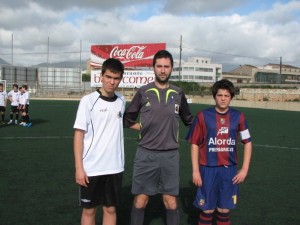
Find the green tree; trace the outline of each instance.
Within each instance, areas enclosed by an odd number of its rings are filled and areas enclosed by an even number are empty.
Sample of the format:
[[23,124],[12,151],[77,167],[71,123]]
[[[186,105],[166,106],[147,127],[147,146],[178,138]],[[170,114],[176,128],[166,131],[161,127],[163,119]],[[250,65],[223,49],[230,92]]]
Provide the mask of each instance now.
[[90,82],[91,80],[91,75],[89,74],[82,74],[82,81],[85,82]]

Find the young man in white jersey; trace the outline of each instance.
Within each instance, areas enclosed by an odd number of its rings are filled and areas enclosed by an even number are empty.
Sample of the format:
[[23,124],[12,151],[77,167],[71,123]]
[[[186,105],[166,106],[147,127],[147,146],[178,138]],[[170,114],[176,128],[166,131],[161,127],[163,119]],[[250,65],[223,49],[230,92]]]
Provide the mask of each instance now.
[[123,114],[125,109],[125,100],[123,96],[115,92],[122,79],[124,71],[124,66],[119,60],[111,58],[105,61],[102,66],[101,77],[102,87],[96,91],[82,98],[79,105],[74,126],[75,131],[74,138],[75,176],[76,182],[79,186],[80,193],[79,200],[79,204],[82,208],[81,225],[95,225],[97,207],[101,204],[103,211],[103,225],[117,225],[117,220],[116,207],[118,206],[120,199],[124,166]]
[[5,114],[7,102],[7,93],[4,89],[4,86],[1,82],[0,85],[0,110],[1,116],[0,125],[5,124],[4,122],[5,118]]
[[29,127],[32,126],[32,123],[29,122],[29,105],[30,95],[28,91],[28,86],[26,85],[22,85],[20,99],[19,98],[20,102],[19,100],[20,105],[19,108],[21,112],[22,118],[22,122],[18,125],[21,125],[25,127]]
[[9,120],[8,124],[13,124],[13,117],[15,113],[15,120],[14,124],[18,124],[19,112],[18,105],[19,107],[19,98],[20,94],[19,89],[17,84],[13,84],[13,88],[8,94],[8,99],[9,99],[11,103],[10,114],[10,122]]

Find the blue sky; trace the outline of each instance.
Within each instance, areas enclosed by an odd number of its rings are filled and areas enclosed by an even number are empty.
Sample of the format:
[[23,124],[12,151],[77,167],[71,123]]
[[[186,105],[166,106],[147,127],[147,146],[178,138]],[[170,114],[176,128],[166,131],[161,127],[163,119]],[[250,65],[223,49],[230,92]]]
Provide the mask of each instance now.
[[165,42],[169,51],[177,58],[179,54],[180,37],[183,36],[183,58],[194,56],[211,57],[213,62],[234,66],[245,64],[261,65],[269,63],[278,63],[281,56],[284,63],[300,67],[300,1],[290,1],[226,0],[192,0],[188,1],[184,0],[129,0],[125,1],[119,0],[100,1],[96,0],[67,0],[63,1],[53,0],[0,0],[0,58],[9,62],[11,59],[12,33],[13,37],[14,64],[27,65],[45,62],[48,36],[50,41],[50,52],[56,53],[50,56],[50,62],[56,62],[64,60],[78,60],[80,44],[82,42],[82,50],[81,55],[84,60],[89,58],[91,44],[116,44]]

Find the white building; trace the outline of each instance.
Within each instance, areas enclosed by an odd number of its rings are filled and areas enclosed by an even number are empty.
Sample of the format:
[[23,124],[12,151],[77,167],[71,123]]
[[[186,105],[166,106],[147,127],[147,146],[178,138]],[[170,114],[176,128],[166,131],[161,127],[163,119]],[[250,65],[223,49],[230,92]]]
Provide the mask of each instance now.
[[39,84],[40,88],[45,89],[49,89],[53,90],[55,89],[68,90],[72,89],[76,90],[80,90],[82,87],[82,76],[81,69],[79,68],[51,68],[41,67],[38,69],[39,79]]
[[222,73],[222,78],[228,79],[235,83],[266,83],[270,84],[274,83],[281,84],[300,84],[300,68],[288,65],[272,64],[268,64],[261,67],[258,67],[250,65],[242,65],[231,71],[226,73]]
[[197,57],[189,57],[187,62],[182,61],[181,64],[181,70],[179,70],[179,66],[180,68],[179,62],[174,62],[174,66],[172,75],[170,79],[170,80],[175,81],[185,81],[190,82],[205,83],[209,83],[214,82],[220,79],[222,74],[222,65],[220,64],[215,64],[211,63],[211,58]]

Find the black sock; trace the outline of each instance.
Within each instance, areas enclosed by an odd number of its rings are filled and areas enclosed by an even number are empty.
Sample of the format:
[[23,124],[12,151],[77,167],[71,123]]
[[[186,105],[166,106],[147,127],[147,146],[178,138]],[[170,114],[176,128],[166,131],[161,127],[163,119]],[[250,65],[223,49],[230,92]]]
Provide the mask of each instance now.
[[143,225],[144,219],[144,213],[145,209],[143,208],[136,208],[133,204],[131,212],[131,225]]
[[172,210],[171,209],[167,209],[166,212],[166,219],[167,225],[179,225],[179,211],[178,209]]
[[10,114],[10,120],[14,119],[13,118],[13,114]]

